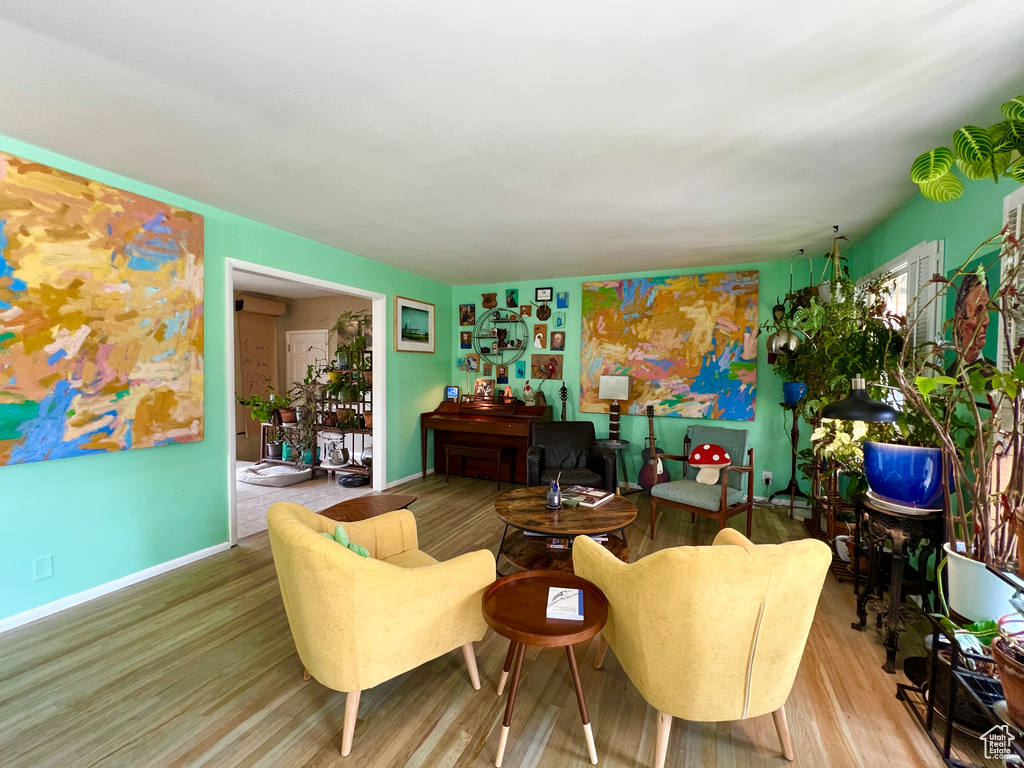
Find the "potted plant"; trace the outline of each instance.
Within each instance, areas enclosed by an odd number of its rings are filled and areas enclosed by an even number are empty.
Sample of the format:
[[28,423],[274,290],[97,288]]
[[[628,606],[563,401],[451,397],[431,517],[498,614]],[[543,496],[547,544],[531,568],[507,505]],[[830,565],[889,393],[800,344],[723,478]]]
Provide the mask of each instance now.
[[843,297],[841,301],[823,302],[816,296],[805,297],[806,302],[798,306],[793,292],[786,298],[794,308],[786,326],[802,338],[795,350],[777,356],[773,368],[784,381],[807,384],[807,394],[800,403],[798,412],[805,421],[817,428],[821,408],[827,403],[844,398],[848,394],[850,380],[859,374],[873,382],[884,379],[883,372],[903,347],[900,319],[888,313],[881,297],[886,290],[883,277],[877,278],[858,288],[843,271],[831,282],[833,295]]
[[235,399],[236,403],[250,409],[250,415],[257,424],[267,423],[274,423],[274,413],[290,406],[293,399],[287,395],[279,395],[275,393],[273,387],[268,387],[268,396],[265,400],[259,393],[246,397],[236,394]]
[[[1008,232],[986,240],[949,278],[936,274],[930,282],[939,288],[930,300],[921,304],[910,323],[911,333],[932,304],[955,294],[954,315],[946,324],[949,337],[903,350],[891,374],[905,400],[904,412],[912,411],[929,424],[948,464],[941,469],[952,476],[953,497],[946,516],[946,529],[951,609],[972,620],[995,618],[1009,610],[1006,601],[1013,591],[984,567],[1005,567],[1015,558],[1019,519],[1024,508],[1020,418],[1024,395],[1024,350],[1014,336],[1015,325],[1024,319],[1024,298],[1018,289],[1024,282],[1020,243]],[[1001,364],[986,358],[981,354],[990,329],[996,330],[1004,353]],[[987,289],[987,273],[1002,263],[1001,280],[994,289]],[[997,254],[978,259],[979,254],[1001,245]]]
[[913,161],[910,174],[911,180],[918,184],[921,192],[926,198],[938,202],[947,202],[959,198],[963,191],[963,183],[952,171],[954,164],[967,179],[978,180],[990,178],[997,182],[1000,176],[1024,182],[1024,117],[1024,96],[1019,96],[1001,105],[1001,111],[1006,119],[988,127],[964,126],[953,132],[953,150],[946,147],[940,147],[921,154]]
[[337,334],[338,344],[335,354],[337,372],[352,369],[363,371],[367,370],[365,356],[368,346],[368,334],[371,328],[371,310],[358,310],[343,313],[339,315],[330,331]]
[[290,393],[294,398],[297,412],[297,421],[292,425],[283,425],[287,441],[291,445],[293,458],[296,464],[315,464],[319,436],[318,413],[318,398],[322,386],[321,377],[323,370],[313,365],[308,365],[306,375],[303,381],[293,383]]
[[999,636],[994,639],[989,646],[997,667],[1009,718],[1016,724],[1024,723],[1024,634],[1020,630],[1012,631],[1008,628],[1012,624],[1020,625],[1019,617],[1005,617],[999,621]]
[[[860,287],[855,285],[839,261],[831,283],[832,294],[843,299],[829,302],[822,301],[816,291],[791,290],[785,299],[791,310],[775,320],[774,326],[799,336],[799,343],[777,353],[773,366],[776,373],[786,382],[806,384],[806,395],[796,403],[796,413],[816,432],[821,424],[820,412],[823,406],[847,396],[851,378],[862,374],[874,382],[884,380],[884,371],[895,359],[903,344],[901,319],[886,311],[884,277],[879,277]],[[813,519],[824,518],[834,533],[838,511],[843,506],[812,493]],[[841,470],[848,478],[843,485],[847,498],[862,475],[859,455],[856,462],[844,466],[839,456]],[[811,455],[800,467],[813,486],[822,465],[822,457]],[[818,433],[817,441],[821,442],[826,433]],[[829,444],[836,440],[837,434],[832,433]],[[863,437],[857,436],[856,451]]]
[[846,297],[847,292],[841,289],[844,283],[849,281],[849,269],[845,257],[841,257],[839,247],[839,241],[848,239],[838,234],[838,226],[834,226],[832,247],[829,252],[825,254],[825,264],[818,289],[819,299],[826,304],[834,301],[843,301]]

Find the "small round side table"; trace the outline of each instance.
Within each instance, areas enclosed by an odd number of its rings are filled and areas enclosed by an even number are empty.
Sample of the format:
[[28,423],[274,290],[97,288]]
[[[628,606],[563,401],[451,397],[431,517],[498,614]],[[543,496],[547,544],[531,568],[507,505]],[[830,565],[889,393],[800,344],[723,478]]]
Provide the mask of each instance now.
[[597,442],[598,446],[608,448],[614,451],[618,457],[618,463],[622,474],[617,482],[617,486],[625,484],[625,489],[622,494],[633,492],[628,476],[628,471],[626,463],[625,456],[630,446],[630,441],[626,440],[606,439],[599,439]]
[[[502,694],[510,669],[513,671],[495,763],[496,768],[502,764],[526,646],[565,647],[582,721],[591,764],[598,764],[597,754],[573,648],[574,644],[590,639],[602,629],[607,619],[607,600],[597,586],[575,575],[548,571],[528,571],[503,577],[488,587],[483,596],[483,614],[487,623],[494,631],[511,640],[496,693]],[[549,587],[579,589],[583,592],[583,620],[549,619],[545,616]]]

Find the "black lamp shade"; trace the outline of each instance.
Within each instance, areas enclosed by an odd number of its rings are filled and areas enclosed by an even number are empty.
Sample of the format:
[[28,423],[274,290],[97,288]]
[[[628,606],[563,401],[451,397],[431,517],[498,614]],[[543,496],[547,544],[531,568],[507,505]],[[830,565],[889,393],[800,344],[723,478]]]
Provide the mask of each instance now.
[[898,416],[898,412],[886,404],[873,400],[864,388],[853,388],[850,393],[845,399],[826,405],[822,410],[821,416],[827,419],[874,422],[895,422]]

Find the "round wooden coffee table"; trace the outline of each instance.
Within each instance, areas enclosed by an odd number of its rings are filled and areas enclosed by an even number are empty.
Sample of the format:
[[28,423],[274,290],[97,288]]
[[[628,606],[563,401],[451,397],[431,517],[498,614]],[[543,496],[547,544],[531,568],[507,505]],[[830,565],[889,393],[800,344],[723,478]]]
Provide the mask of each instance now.
[[[624,562],[628,562],[629,554],[625,529],[636,519],[637,507],[627,498],[617,495],[596,507],[564,506],[557,510],[549,510],[546,506],[547,485],[528,488],[517,488],[499,497],[495,502],[495,511],[505,526],[496,556],[496,563],[502,554],[510,563],[527,570],[549,570],[573,574],[571,549],[575,536],[609,534],[602,545]],[[548,548],[548,537],[568,539],[568,549],[556,550]]]
[[[504,577],[491,584],[484,593],[482,604],[484,618],[493,631],[511,640],[496,693],[501,696],[511,668],[512,676],[495,763],[497,768],[502,764],[526,646],[565,647],[584,730],[591,763],[598,764],[597,754],[578,670],[573,644],[590,639],[602,629],[607,619],[607,600],[597,586],[575,575],[546,571],[529,571]],[[549,619],[545,616],[549,587],[580,589],[583,594],[583,620]]]

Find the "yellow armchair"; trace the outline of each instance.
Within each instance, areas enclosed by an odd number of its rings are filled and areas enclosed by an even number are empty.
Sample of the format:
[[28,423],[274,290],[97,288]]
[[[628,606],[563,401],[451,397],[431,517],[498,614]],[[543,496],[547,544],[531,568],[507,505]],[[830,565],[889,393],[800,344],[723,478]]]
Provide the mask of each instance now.
[[775,545],[754,545],[738,532],[727,528],[718,533],[712,546],[670,548],[653,553],[632,564],[624,564],[587,536],[575,539],[573,555],[575,573],[599,586],[609,600],[609,613],[595,665],[600,667],[608,645],[645,700],[658,711],[654,768],[663,768],[673,716],[702,723],[745,719],[772,713],[786,759],[794,757],[784,706],[795,679],[831,555],[827,544],[810,539]]
[[480,686],[472,642],[482,640],[486,630],[481,608],[483,589],[494,580],[495,560],[488,550],[475,551],[441,563],[418,549],[415,518],[407,509],[344,525],[351,541],[365,547],[371,555],[366,559],[320,534],[333,532],[337,523],[292,502],[273,503],[268,512],[268,533],[285,609],[297,652],[307,674],[327,687],[347,694],[341,752],[345,757],[350,751],[361,692],[461,646],[474,690]]

